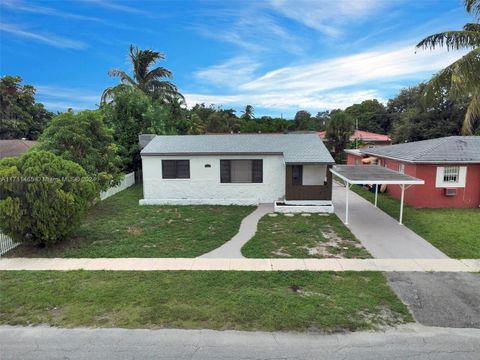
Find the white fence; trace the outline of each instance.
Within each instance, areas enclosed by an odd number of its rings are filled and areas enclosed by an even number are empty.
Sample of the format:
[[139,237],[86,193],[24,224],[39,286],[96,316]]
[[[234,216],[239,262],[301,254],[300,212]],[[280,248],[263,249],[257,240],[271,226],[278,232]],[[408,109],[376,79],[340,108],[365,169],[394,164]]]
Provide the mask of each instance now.
[[135,184],[135,174],[136,173],[132,172],[128,174],[126,174],[124,178],[120,184],[107,190],[108,191],[102,192],[100,194],[100,199],[103,200],[114,195],[119,192],[124,190],[129,187]]
[[14,243],[12,239],[6,235],[0,233],[0,256],[4,254],[8,251],[19,245],[19,243]]

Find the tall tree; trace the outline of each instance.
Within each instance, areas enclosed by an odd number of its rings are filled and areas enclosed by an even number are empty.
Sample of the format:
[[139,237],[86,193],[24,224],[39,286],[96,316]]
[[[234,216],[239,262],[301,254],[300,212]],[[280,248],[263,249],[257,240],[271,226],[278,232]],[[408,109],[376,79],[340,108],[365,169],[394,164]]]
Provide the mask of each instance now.
[[296,125],[296,130],[309,130],[309,126],[311,121],[311,114],[307,111],[303,110],[299,110],[296,114],[294,118],[294,121]]
[[384,134],[389,133],[391,126],[391,121],[383,104],[381,104],[378,100],[374,99],[372,100],[365,100],[359,104],[355,104],[345,109],[345,112],[349,114],[357,121],[359,130],[361,130]]
[[468,98],[464,96],[453,99],[448,92],[438,93],[427,107],[423,98],[425,90],[426,84],[420,84],[414,87],[402,89],[399,94],[388,102],[387,106],[387,110],[393,121],[393,126],[392,137],[394,142],[408,142],[428,139],[460,134],[468,103]]
[[350,142],[350,137],[354,130],[354,121],[351,115],[345,112],[337,111],[331,115],[330,119],[326,122],[326,133],[325,137],[332,152],[337,162],[342,162],[345,156],[344,154],[344,150]]
[[46,110],[42,104],[35,101],[35,88],[30,85],[21,85],[22,79],[20,76],[7,76],[1,77],[0,84],[0,139],[15,139],[26,138],[30,140],[36,140],[43,130],[46,125],[52,118],[54,114]]
[[113,136],[115,141],[119,146],[119,152],[123,162],[123,166],[126,171],[138,170],[141,166],[140,151],[138,141],[138,135],[143,133],[158,134],[176,134],[176,130],[171,128],[170,111],[168,107],[153,99],[141,91],[133,87],[119,88],[114,90],[114,95],[111,102],[102,106],[102,111],[104,112],[106,124],[114,130]]
[[103,103],[114,95],[114,90],[130,86],[138,89],[155,99],[160,100],[165,103],[169,103],[174,99],[179,97],[184,98],[178,91],[175,85],[169,81],[172,77],[172,72],[163,67],[153,67],[158,61],[166,58],[163,53],[151,50],[142,50],[130,44],[129,55],[133,68],[133,77],[123,70],[117,69],[112,69],[108,72],[110,76],[120,78],[121,83],[119,85],[105,89],[101,99]]
[[243,113],[241,117],[242,119],[249,120],[255,119],[254,114],[254,109],[252,105],[246,105],[245,110],[241,112]]
[[40,138],[40,143],[37,149],[48,151],[67,160],[73,161],[81,165],[90,176],[95,179],[99,190],[106,190],[110,187],[118,184],[122,176],[121,171],[121,163],[120,158],[117,153],[117,147],[114,143],[111,130],[106,127],[104,121],[104,117],[101,110],[85,110],[77,113],[70,111],[60,114],[52,120]]
[[472,134],[475,123],[480,121],[480,57],[480,0],[464,0],[465,7],[468,13],[474,16],[474,23],[467,23],[462,30],[441,32],[427,37],[417,44],[417,48],[432,49],[439,47],[445,47],[449,50],[458,50],[463,49],[470,50],[467,54],[435,75],[428,83],[426,89],[425,96],[428,102],[438,94],[448,88],[452,96],[469,96],[471,99],[463,122],[462,133],[466,135]]

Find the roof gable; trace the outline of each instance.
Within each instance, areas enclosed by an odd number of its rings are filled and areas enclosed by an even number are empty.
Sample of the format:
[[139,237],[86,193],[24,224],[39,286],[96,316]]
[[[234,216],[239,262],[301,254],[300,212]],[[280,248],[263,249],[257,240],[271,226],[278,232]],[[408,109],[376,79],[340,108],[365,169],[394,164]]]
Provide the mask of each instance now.
[[286,163],[334,163],[333,159],[320,138],[315,134],[235,134],[231,135],[189,135],[167,136],[156,136],[141,152],[141,156],[162,155],[194,155],[217,154],[227,155],[228,154],[276,154],[283,155]]

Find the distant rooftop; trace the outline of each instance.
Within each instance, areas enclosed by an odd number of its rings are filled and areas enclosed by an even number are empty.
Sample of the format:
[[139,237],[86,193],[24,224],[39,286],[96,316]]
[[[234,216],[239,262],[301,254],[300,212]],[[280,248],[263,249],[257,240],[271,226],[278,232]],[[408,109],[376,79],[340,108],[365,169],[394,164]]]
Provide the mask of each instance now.
[[192,135],[170,136],[155,136],[141,152],[141,156],[168,155],[206,155],[263,154],[276,154],[283,155],[286,163],[295,163],[299,164],[304,163],[333,164],[334,160],[317,134],[234,134],[230,135]]
[[7,157],[13,157],[18,156],[22,154],[37,143],[36,141],[17,139],[19,140],[0,140],[0,159]]
[[[370,132],[361,130],[355,130],[353,134],[350,137],[350,141],[357,140],[367,141],[371,141],[376,142],[374,141],[390,142],[391,138],[387,135],[375,133]],[[320,137],[320,138],[324,139],[326,131],[322,131],[318,133]]]
[[480,163],[480,136],[452,136],[433,139],[393,145],[375,148],[361,149],[361,153],[371,155],[405,161],[415,163]]

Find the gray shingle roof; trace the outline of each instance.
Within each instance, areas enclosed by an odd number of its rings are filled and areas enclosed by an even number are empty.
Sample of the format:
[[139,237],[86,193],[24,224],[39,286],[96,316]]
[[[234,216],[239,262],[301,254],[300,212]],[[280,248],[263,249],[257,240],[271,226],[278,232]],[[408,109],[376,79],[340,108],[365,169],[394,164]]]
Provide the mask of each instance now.
[[0,140],[0,159],[7,157],[12,157],[19,156],[28,150],[37,143],[36,141],[22,140]]
[[441,138],[387,146],[383,147],[364,149],[361,150],[362,153],[375,156],[384,157],[416,163],[480,163],[480,136],[451,136]]
[[234,134],[232,135],[192,135],[170,136],[156,136],[141,152],[141,156],[158,155],[189,155],[220,154],[224,155],[233,154],[283,154],[286,163],[334,163],[333,159],[323,143],[317,134]]

